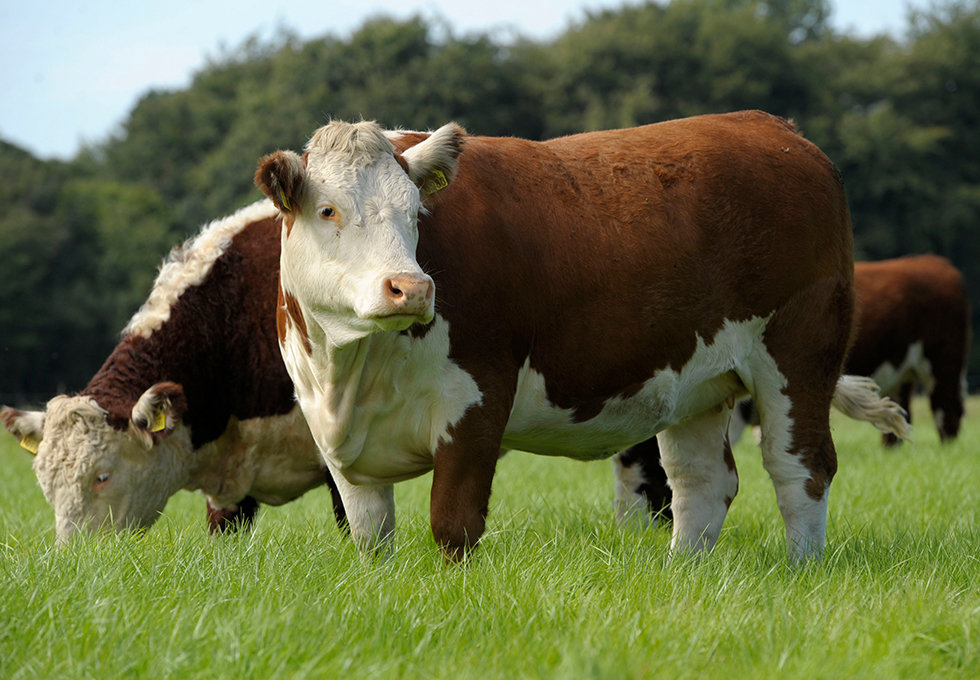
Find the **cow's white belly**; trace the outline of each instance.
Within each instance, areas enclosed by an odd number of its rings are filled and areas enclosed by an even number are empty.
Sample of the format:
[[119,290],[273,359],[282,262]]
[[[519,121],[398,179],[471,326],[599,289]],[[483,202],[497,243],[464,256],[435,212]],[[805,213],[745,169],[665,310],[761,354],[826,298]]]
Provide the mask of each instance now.
[[755,318],[741,323],[727,321],[708,346],[700,336],[694,355],[680,371],[665,367],[646,381],[640,391],[630,398],[616,397],[609,400],[597,416],[589,420],[575,423],[573,410],[559,408],[548,400],[545,379],[526,362],[520,374],[517,392],[502,446],[547,455],[559,455],[586,460],[606,457],[653,436],[667,427],[745,393],[745,388],[737,373],[740,368],[744,369],[754,346],[759,342],[768,319]]

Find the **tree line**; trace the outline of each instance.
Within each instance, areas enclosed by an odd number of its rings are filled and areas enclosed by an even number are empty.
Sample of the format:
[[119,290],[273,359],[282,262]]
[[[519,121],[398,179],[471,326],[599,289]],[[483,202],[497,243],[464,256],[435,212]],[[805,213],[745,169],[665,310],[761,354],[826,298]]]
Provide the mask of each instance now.
[[[0,139],[0,391],[2,403],[39,402],[61,391],[81,390],[117,342],[120,329],[147,296],[159,263],[170,248],[205,224],[261,197],[251,184],[257,158],[278,148],[301,149],[314,129],[331,119],[374,119],[388,127],[428,130],[455,119],[471,133],[542,139],[585,131],[638,125],[698,114],[757,108],[792,119],[841,168],[851,208],[857,259],[873,260],[929,251],[949,258],[966,274],[977,327],[980,315],[980,0],[950,0],[910,16],[905,38],[843,36],[830,29],[828,0],[675,0],[594,12],[553,40],[498,39],[489,34],[455,35],[450,27],[417,18],[401,21],[377,17],[348,36],[302,40],[286,30],[267,42],[253,38],[211,60],[184,90],[147,92],[109,139],[86,147],[70,161],[44,161]],[[980,334],[974,332],[970,382],[980,387]]]

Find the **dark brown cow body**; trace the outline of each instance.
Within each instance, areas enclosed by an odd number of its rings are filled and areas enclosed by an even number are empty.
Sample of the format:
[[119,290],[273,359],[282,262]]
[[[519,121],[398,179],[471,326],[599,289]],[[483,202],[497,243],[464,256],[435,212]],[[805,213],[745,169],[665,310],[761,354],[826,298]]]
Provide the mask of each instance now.
[[[790,550],[796,558],[820,552],[823,545],[827,492],[837,464],[828,419],[849,339],[854,305],[852,244],[848,210],[839,175],[827,158],[783,120],[755,111],[674,121],[642,128],[580,135],[539,143],[507,138],[469,137],[449,125],[431,134],[391,134],[395,148],[386,152],[375,127],[335,123],[314,134],[305,157],[280,151],[261,162],[256,181],[285,214],[281,284],[288,302],[279,340],[301,404],[345,499],[371,493],[375,513],[385,508],[378,486],[432,470],[431,521],[436,542],[451,556],[460,557],[483,533],[495,463],[502,447],[588,459],[605,457],[663,430],[667,474],[684,499],[674,504],[674,548],[683,551],[711,548],[738,485],[726,431],[731,404],[747,392],[759,399],[770,435],[764,457],[785,519]],[[404,254],[413,238],[415,204],[398,184],[396,160],[424,195],[414,260]],[[379,384],[417,369],[411,383],[385,394]],[[384,255],[374,284],[365,270],[371,246]],[[409,384],[419,397],[405,397]]]
[[[848,356],[846,367],[847,372],[874,378],[885,394],[893,398],[908,411],[913,390],[922,385],[928,392],[940,437],[945,441],[958,435],[965,406],[967,361],[970,338],[970,317],[968,297],[961,273],[946,259],[932,255],[920,255],[875,262],[855,263],[855,273],[858,307],[857,338]],[[885,435],[887,443],[895,443],[895,438]]]
[[[99,483],[71,478],[68,471],[94,465],[93,458],[110,473],[135,457],[146,460],[124,480],[110,482],[130,487],[116,490],[119,500],[111,507],[116,525],[149,525],[162,507],[135,512],[139,496],[160,496],[163,503],[176,489],[149,488],[177,466],[183,470],[171,480],[158,482],[201,491],[209,498],[208,512],[211,530],[222,530],[231,524],[250,524],[260,502],[282,504],[326,482],[331,486],[338,523],[344,519],[343,505],[294,401],[293,390],[278,349],[275,322],[279,257],[279,220],[271,206],[257,204],[224,221],[239,220],[199,249],[214,252],[191,255],[194,244],[174,251],[148,303],[129,326],[124,337],[80,395],[71,399],[95,414],[85,429],[86,450],[65,451],[67,437],[86,416],[72,411],[63,419],[69,424],[55,434],[46,426],[35,467],[49,500],[56,508],[70,496],[87,505],[84,512],[76,507],[75,525],[103,518],[92,508],[112,487],[98,488],[93,497],[87,486]],[[15,435],[24,437],[29,414],[5,408],[4,422]],[[142,405],[150,397],[161,423],[154,429]],[[143,437],[149,452],[132,444]],[[50,404],[45,419],[53,419]]]

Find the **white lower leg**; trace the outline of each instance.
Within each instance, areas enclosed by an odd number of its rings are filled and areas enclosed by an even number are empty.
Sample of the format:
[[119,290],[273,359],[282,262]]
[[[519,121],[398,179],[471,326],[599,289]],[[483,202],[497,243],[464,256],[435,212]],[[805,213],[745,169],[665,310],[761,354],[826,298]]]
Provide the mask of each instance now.
[[737,471],[729,467],[730,458],[726,459],[726,432],[730,412],[724,408],[722,413],[697,418],[671,427],[658,435],[663,465],[668,477],[673,494],[672,506],[674,521],[671,553],[699,553],[711,550],[717,541],[729,506],[737,493],[738,485]]
[[393,485],[352,485],[341,473],[333,472],[333,477],[343,502],[354,543],[364,553],[376,553],[386,556],[391,554],[395,523],[395,507]]
[[795,563],[810,558],[818,558],[822,555],[825,543],[829,488],[824,491],[822,498],[815,500],[806,493],[806,485],[809,478],[808,473],[806,478],[779,482],[774,479],[778,505],[785,524],[787,545],[789,556]]

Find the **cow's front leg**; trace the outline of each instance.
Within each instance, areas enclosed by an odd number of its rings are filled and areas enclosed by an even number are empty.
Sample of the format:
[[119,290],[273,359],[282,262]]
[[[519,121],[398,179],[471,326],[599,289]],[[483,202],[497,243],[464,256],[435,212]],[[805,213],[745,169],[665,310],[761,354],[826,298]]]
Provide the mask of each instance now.
[[340,472],[333,472],[333,478],[342,501],[342,505],[346,512],[346,519],[352,540],[362,552],[388,557],[391,553],[395,526],[395,506],[393,485],[352,485]]
[[674,528],[671,547],[673,554],[706,552],[713,548],[718,538],[729,507],[738,490],[738,478],[727,432],[731,411],[723,404],[700,415],[669,427],[658,435],[662,464],[666,471],[673,494],[672,506],[674,519]]
[[451,440],[443,442],[435,455],[430,503],[430,518],[434,539],[448,560],[461,561],[476,545],[484,532],[492,484],[509,406],[489,410],[485,402],[482,408],[470,410],[450,433]]

